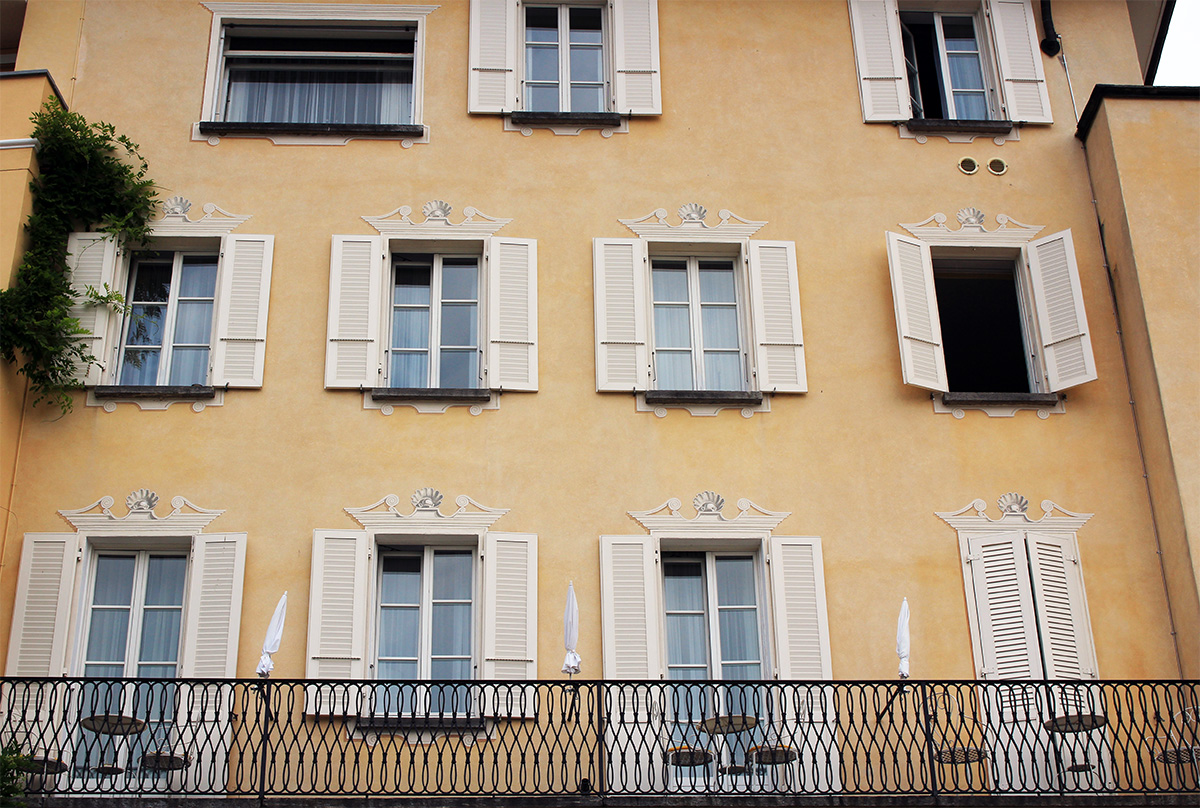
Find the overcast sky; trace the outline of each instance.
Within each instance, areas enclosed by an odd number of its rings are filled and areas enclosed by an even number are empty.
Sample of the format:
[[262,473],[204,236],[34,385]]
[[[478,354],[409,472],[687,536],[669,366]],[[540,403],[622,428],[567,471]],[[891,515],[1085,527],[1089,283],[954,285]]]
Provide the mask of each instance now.
[[1153,84],[1160,86],[1175,85],[1200,85],[1200,0],[1177,0],[1171,19],[1167,37]]

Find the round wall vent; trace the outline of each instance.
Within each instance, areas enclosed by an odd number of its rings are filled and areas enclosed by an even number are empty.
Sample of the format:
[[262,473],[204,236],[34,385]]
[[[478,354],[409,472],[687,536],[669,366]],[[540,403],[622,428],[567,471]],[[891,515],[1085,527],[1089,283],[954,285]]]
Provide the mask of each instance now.
[[1002,175],[1008,171],[1008,165],[1002,158],[993,158],[987,162],[987,166],[989,172],[997,176]]
[[979,166],[976,160],[971,157],[963,157],[959,160],[958,165],[959,169],[965,174],[971,175],[978,171]]

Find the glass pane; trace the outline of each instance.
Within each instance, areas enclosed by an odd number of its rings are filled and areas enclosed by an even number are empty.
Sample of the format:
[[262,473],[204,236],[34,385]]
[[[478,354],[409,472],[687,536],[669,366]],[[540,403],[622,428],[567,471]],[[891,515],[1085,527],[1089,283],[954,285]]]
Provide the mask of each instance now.
[[478,269],[475,259],[444,259],[442,270],[442,300],[469,300],[473,301],[478,299]]
[[659,349],[668,348],[691,348],[691,335],[690,330],[691,324],[688,307],[673,305],[655,305],[654,310],[655,348]]
[[148,305],[134,305],[129,317],[127,333],[127,345],[162,345],[162,328],[166,310],[166,306]]
[[473,587],[472,574],[472,553],[468,551],[456,552],[439,552],[434,553],[433,568],[433,589],[432,596],[434,600],[471,600]]
[[745,385],[742,367],[741,354],[736,352],[706,352],[704,356],[705,376],[705,389],[717,391],[739,391],[745,389]]
[[559,53],[557,45],[538,45],[526,47],[526,81],[533,82],[549,82],[554,83],[558,82],[559,59]]
[[170,385],[191,385],[196,384],[203,385],[207,380],[209,350],[206,346],[202,348],[177,348],[173,351],[171,359]]
[[135,561],[134,556],[115,556],[104,555],[97,557],[96,578],[92,603],[96,605],[118,605],[127,606],[132,603],[132,595]]
[[726,264],[718,264],[714,266],[708,262],[701,262],[699,275],[700,279],[700,298],[703,303],[736,303],[736,291],[733,270]]
[[431,268],[427,266],[397,266],[395,270],[396,278],[393,293],[393,303],[397,305],[428,305],[430,301],[430,288]]
[[458,388],[472,389],[478,387],[479,379],[477,367],[478,353],[474,348],[467,350],[442,350],[441,355],[441,362],[439,386],[445,388]]
[[603,81],[603,51],[599,48],[587,46],[589,47],[571,47],[570,52],[570,78],[572,82],[583,82],[598,83]]
[[[115,679],[123,677],[124,673],[123,665],[88,664],[84,666],[84,676],[111,679]],[[86,714],[93,714],[107,711],[101,708],[93,710],[88,710]]]
[[276,59],[243,57],[226,59],[229,66],[229,88],[226,119],[233,121],[261,122],[352,123],[401,123],[410,119],[412,72],[411,60],[327,59],[302,60],[291,58]]
[[[460,680],[472,678],[472,662],[468,659],[441,659],[431,661],[431,678],[435,680]],[[448,693],[461,690],[461,688],[443,688]]]
[[661,262],[656,260],[652,274],[653,298],[655,302],[685,302],[689,300],[687,280],[687,273],[685,269],[660,269]]
[[692,390],[694,385],[692,359],[691,354],[687,352],[675,352],[657,351],[655,356],[656,380],[657,389],[668,390]]
[[178,659],[181,613],[180,609],[149,609],[144,612],[139,659],[148,662],[173,662]]
[[756,605],[754,563],[752,558],[718,557],[715,562],[718,606],[742,605],[751,606]]
[[217,272],[217,256],[184,256],[182,261],[181,276],[179,292],[181,297],[214,297]]
[[704,600],[702,568],[700,561],[664,560],[663,565],[665,607],[666,611],[704,611]]
[[477,346],[478,321],[477,304],[470,303],[443,304],[441,311],[441,346]]
[[[173,664],[138,664],[137,676],[144,678],[154,678],[167,679],[176,678],[178,665]],[[170,709],[170,704],[166,704],[162,706],[166,709]]]
[[125,350],[121,374],[120,383],[126,385],[153,385],[157,383],[157,377],[160,353],[157,349],[151,350]]
[[707,663],[707,637],[705,627],[705,618],[703,614],[666,614],[667,641],[667,659],[669,665],[702,665]]
[[[382,680],[395,680],[410,681],[415,680],[418,674],[418,664],[414,661],[379,661],[378,666],[378,678]],[[392,693],[398,693],[401,688],[392,688]]]
[[408,388],[426,388],[429,383],[428,355],[424,353],[402,353],[392,352],[391,357],[391,363],[389,379],[389,385],[393,387]]
[[182,605],[187,567],[187,558],[182,556],[153,556],[149,559],[145,600],[145,605]]
[[602,44],[602,10],[598,7],[574,7],[569,9],[570,42],[575,43],[581,43]]
[[559,112],[559,101],[558,86],[527,86],[527,107],[528,111],[551,112]]
[[737,350],[739,346],[737,307],[722,305],[704,305],[701,309],[703,344],[706,349],[730,349]]
[[956,54],[948,54],[948,61],[951,77],[951,84],[954,90],[971,89],[980,90],[984,89],[982,72],[978,56],[974,53]]
[[[471,711],[470,688],[465,686],[436,686],[429,689],[429,709],[430,713],[463,714]],[[434,680],[459,680],[471,678],[471,663],[466,660],[433,660],[431,674]]]
[[143,262],[138,264],[135,273],[135,283],[131,296],[131,302],[166,302],[169,298],[170,284],[172,272],[172,263],[153,263]]
[[[730,681],[753,681],[762,679],[761,665],[757,663],[752,664],[744,664],[722,665],[721,678]],[[749,711],[744,714],[753,714],[753,705],[747,705]]]
[[978,50],[972,17],[943,17],[941,19],[946,48],[949,51]]
[[178,306],[174,339],[174,343],[178,344],[207,345],[210,340],[213,306],[212,302],[181,302]]
[[87,659],[102,662],[117,662],[124,661],[128,635],[129,611],[125,609],[93,609],[91,617],[87,648]]
[[381,610],[379,634],[379,658],[391,657],[416,658],[418,654],[419,622],[419,610],[414,607],[385,607]]
[[738,661],[751,661],[759,659],[759,646],[757,612],[752,609],[721,609],[718,616],[720,639],[720,653],[723,660]]
[[470,603],[433,603],[432,608],[432,634],[431,653],[436,656],[448,655],[469,656],[471,652],[471,614],[472,608]]
[[526,11],[526,40],[536,42],[556,42],[558,37],[558,7],[528,7]]
[[954,93],[955,112],[960,120],[988,120],[988,112],[986,98],[983,93]]
[[578,86],[572,85],[570,92],[571,112],[600,112],[605,110],[603,86]]
[[381,604],[418,604],[420,597],[420,580],[421,560],[419,556],[411,555],[386,555],[383,559],[383,573],[381,585]]
[[391,347],[398,349],[425,349],[429,348],[430,314],[428,308],[398,308],[393,310],[392,334]]

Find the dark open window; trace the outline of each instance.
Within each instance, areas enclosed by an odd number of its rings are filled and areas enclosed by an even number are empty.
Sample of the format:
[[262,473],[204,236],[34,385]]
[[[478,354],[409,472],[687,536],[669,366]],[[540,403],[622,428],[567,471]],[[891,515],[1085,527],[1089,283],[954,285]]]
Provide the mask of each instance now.
[[1028,393],[1032,391],[1024,326],[1014,264],[1007,260],[944,260],[934,257],[934,280],[941,326],[949,389],[953,392],[989,393]]

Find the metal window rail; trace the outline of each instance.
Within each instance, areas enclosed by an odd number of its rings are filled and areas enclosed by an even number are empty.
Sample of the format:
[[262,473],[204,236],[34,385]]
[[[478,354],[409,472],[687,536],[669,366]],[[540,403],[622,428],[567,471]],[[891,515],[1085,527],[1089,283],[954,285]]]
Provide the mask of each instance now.
[[107,794],[112,795],[456,795],[858,795],[1191,793],[1200,790],[1200,685],[1198,681],[621,682],[617,681],[313,682],[290,680],[0,679],[0,744],[15,744],[27,795]]

